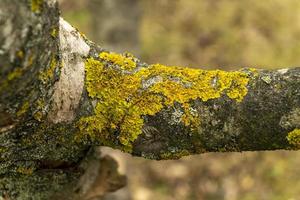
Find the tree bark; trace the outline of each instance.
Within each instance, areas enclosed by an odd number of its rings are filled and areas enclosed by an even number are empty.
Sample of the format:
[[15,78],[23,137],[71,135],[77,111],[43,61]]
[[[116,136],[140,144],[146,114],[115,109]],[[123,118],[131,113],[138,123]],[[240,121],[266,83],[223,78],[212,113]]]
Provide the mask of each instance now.
[[[210,152],[248,151],[286,149],[299,149],[300,142],[300,68],[273,70],[242,69],[234,72],[227,72],[218,70],[210,71],[166,66],[158,64],[149,65],[140,61],[129,54],[118,54],[106,51],[93,43],[60,17],[56,1],[30,0],[2,0],[0,4],[0,137],[0,193],[4,199],[91,199],[121,187],[125,182],[124,177],[117,174],[116,163],[109,158],[99,158],[93,150],[94,146],[108,146],[119,149],[137,156],[153,159],[175,159],[185,155]],[[101,189],[94,190],[92,185],[102,181]]]

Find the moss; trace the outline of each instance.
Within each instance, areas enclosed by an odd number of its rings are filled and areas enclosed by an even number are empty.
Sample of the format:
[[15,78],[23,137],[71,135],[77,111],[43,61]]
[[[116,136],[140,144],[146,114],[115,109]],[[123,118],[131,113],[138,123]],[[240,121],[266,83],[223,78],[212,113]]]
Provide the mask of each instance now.
[[31,0],[31,11],[35,13],[40,13],[42,10],[43,0]]
[[147,67],[137,67],[136,59],[130,55],[121,55],[113,53],[102,52],[99,56],[101,60],[96,60],[92,58],[87,59],[85,66],[86,74],[86,85],[89,96],[98,101],[93,116],[83,117],[78,124],[82,134],[88,135],[93,139],[100,138],[100,141],[104,143],[112,140],[111,134],[119,132],[118,141],[123,146],[122,150],[131,151],[133,141],[142,133],[142,128],[144,124],[143,116],[150,115],[154,115],[160,111],[165,107],[171,107],[176,102],[181,104],[184,114],[181,119],[183,124],[192,128],[199,126],[201,117],[190,105],[190,101],[198,99],[205,101],[218,98],[224,95],[240,103],[247,93],[247,86],[249,79],[247,74],[243,72],[228,72],[217,70],[211,71],[178,67],[170,67],[159,64],[150,65]]
[[292,131],[288,133],[287,138],[287,139],[289,143],[290,144],[295,147],[299,148],[300,146],[300,129],[297,128]]
[[18,117],[22,116],[24,114],[28,111],[29,107],[29,102],[27,101],[23,103],[23,104],[16,114]]
[[51,60],[50,64],[44,71],[40,72],[39,76],[39,80],[41,80],[43,84],[45,84],[51,80],[53,79],[56,67],[59,65],[57,65],[57,61],[54,55]]

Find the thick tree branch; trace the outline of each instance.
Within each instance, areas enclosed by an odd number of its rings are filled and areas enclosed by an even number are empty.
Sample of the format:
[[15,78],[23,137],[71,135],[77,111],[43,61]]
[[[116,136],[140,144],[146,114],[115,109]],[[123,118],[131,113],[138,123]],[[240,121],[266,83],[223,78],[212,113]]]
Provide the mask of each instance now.
[[[34,199],[47,199],[67,188],[69,197],[76,198],[86,195],[84,191],[93,191],[83,187],[82,180],[90,173],[89,163],[101,159],[94,156],[92,147],[102,145],[120,149],[135,155],[153,159],[174,159],[185,155],[208,152],[248,151],[284,149],[298,149],[300,145],[300,68],[273,70],[242,69],[234,72],[228,72],[217,70],[210,71],[177,67],[170,67],[158,64],[149,65],[140,61],[129,54],[118,54],[105,51],[87,39],[73,27],[59,17],[56,1],[28,0],[5,0],[0,3],[0,120],[0,194],[15,199],[29,199],[34,190]],[[116,175],[116,180],[123,179]]]

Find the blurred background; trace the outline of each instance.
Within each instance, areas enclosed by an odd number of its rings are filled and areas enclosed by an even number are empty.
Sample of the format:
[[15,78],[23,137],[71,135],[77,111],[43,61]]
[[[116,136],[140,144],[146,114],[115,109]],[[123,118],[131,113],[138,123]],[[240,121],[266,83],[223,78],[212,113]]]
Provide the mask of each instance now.
[[[158,0],[60,0],[63,17],[89,38],[106,49],[117,52],[131,52],[142,60],[148,63],[158,63],[193,67],[197,68],[233,70],[243,67],[272,68],[300,66],[300,0]],[[106,200],[255,200],[300,200],[300,152],[275,151],[271,152],[221,153],[211,153],[187,157],[173,161],[153,161],[135,157],[103,147],[104,154],[110,154],[118,160],[120,167],[120,171],[128,176],[128,186],[106,196]]]

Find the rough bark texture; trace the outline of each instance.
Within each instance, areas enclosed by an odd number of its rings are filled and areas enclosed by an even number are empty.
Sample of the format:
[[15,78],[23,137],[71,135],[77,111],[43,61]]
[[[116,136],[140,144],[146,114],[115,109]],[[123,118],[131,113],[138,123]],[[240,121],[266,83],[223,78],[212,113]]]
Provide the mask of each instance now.
[[[89,48],[77,31],[62,20],[59,24],[59,12],[56,1],[25,0],[17,1],[4,0],[0,2],[0,73],[1,77],[0,84],[0,150],[1,154],[0,161],[0,196],[5,199],[82,199],[87,198],[91,199],[122,187],[125,183],[125,177],[118,174],[116,162],[109,158],[100,158],[94,153],[94,149],[89,146],[75,143],[73,135],[76,131],[75,109],[78,104],[83,90],[84,68],[83,56],[88,54]],[[94,182],[99,182],[101,176],[103,180],[99,185],[102,189],[97,192],[92,190]],[[89,174],[93,174],[84,179]]]
[[[92,199],[106,192],[115,190],[124,184],[125,179],[116,172],[116,163],[109,158],[99,158],[94,151],[93,146],[102,145],[120,149],[135,155],[155,159],[174,159],[185,155],[208,152],[247,151],[285,149],[297,149],[300,145],[300,68],[276,70],[264,70],[244,69],[235,72],[209,71],[159,65],[149,65],[141,62],[129,54],[121,55],[105,51],[88,40],[68,23],[61,19],[55,1],[29,0],[1,0],[0,5],[0,138],[0,193],[4,199],[84,199]],[[99,181],[101,186],[94,187]]]

